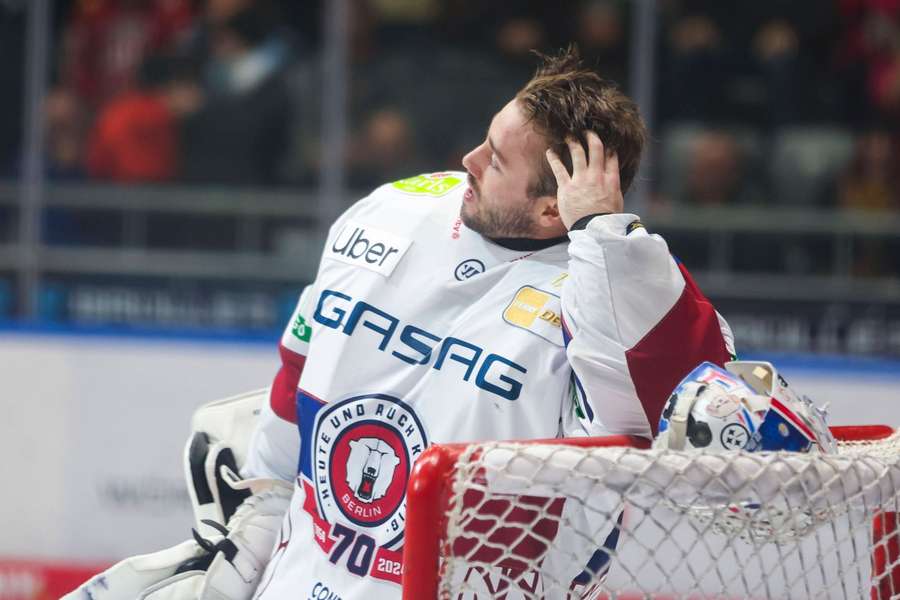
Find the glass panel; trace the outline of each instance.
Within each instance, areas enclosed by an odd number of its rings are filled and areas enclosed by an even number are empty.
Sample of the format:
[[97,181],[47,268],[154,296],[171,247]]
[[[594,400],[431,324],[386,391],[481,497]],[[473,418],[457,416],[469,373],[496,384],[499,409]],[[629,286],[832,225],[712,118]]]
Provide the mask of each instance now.
[[[875,81],[900,64],[877,40],[876,30],[889,38],[898,32],[898,15],[895,10],[882,11],[873,3],[839,3],[814,0],[726,3],[704,0],[662,1],[658,82],[659,143],[656,178],[656,199],[660,205],[728,206],[765,205],[813,209],[840,206],[885,211],[899,209],[900,199],[878,172],[891,171],[888,180],[896,178],[897,155],[889,133],[896,120],[900,97]],[[810,262],[809,272],[828,268]]]
[[627,2],[578,2],[570,11],[548,2],[487,2],[426,0],[421,2],[388,2],[354,3],[349,26],[351,55],[350,136],[347,161],[348,185],[362,193],[385,182],[420,173],[462,168],[461,158],[482,141],[492,118],[532,76],[538,62],[531,49],[550,53],[576,40],[589,64],[596,64],[603,75],[628,86],[628,25]]
[[56,179],[84,178],[96,181],[210,184],[263,187],[314,182],[316,165],[304,164],[295,155],[309,139],[298,123],[310,118],[305,112],[317,104],[318,86],[310,86],[303,67],[316,54],[318,10],[283,2],[237,2],[177,0],[165,2],[104,0],[96,2],[64,2],[58,6],[55,73],[48,103],[49,127],[49,173]]
[[[43,318],[82,322],[85,315],[70,308],[84,285],[97,285],[99,272],[115,281],[115,293],[145,295],[156,286],[176,304],[185,298],[170,290],[193,289],[210,306],[239,288],[246,294],[258,293],[275,308],[255,312],[289,317],[290,308],[281,309],[286,289],[293,298],[312,273],[316,259],[298,261],[304,265],[279,278],[275,255],[308,250],[319,228],[313,205],[320,169],[323,13],[320,3],[298,3],[285,0],[166,0],[53,1],[48,93],[45,105],[46,128],[45,171],[49,185],[45,188],[41,238],[48,247],[48,264],[42,264],[40,303]],[[252,262],[260,267],[238,269],[232,278],[201,279],[211,252],[217,252],[216,273],[228,273],[229,264]],[[198,320],[200,327],[243,326],[281,330],[282,322],[274,318],[229,324],[213,318]],[[4,49],[13,43],[24,46],[24,15],[13,26],[2,20]],[[0,243],[15,236],[6,214],[18,214],[0,201]],[[52,273],[62,244],[76,250],[62,273]],[[127,262],[120,260],[123,250],[147,252],[142,258]],[[22,96],[21,72],[17,81],[4,87],[18,91],[3,101]],[[165,273],[168,260],[173,278],[148,279],[147,273]],[[4,62],[22,70],[24,55],[20,47],[15,61]],[[0,15],[24,2],[0,2]],[[95,323],[104,323],[104,314],[97,313]],[[163,318],[147,322],[167,326]]]

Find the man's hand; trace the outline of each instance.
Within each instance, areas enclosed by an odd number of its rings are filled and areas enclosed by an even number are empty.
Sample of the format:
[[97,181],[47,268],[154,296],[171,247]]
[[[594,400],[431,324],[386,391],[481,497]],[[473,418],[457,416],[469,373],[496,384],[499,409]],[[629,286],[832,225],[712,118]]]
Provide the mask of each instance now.
[[584,148],[577,140],[569,138],[567,142],[572,157],[573,171],[571,177],[558,155],[551,149],[547,149],[547,159],[556,178],[558,187],[557,200],[559,215],[568,230],[582,217],[599,213],[620,213],[623,208],[623,195],[620,188],[619,163],[616,153],[606,154],[601,140],[595,132],[587,131],[585,135],[588,143],[589,156],[585,156]]

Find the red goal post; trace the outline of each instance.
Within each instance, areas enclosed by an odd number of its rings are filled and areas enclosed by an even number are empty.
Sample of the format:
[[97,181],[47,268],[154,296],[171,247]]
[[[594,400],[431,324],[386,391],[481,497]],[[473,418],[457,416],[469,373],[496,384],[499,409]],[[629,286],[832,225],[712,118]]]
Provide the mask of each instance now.
[[[403,577],[403,600],[443,598],[589,598],[774,597],[900,598],[900,553],[896,505],[900,495],[900,441],[891,426],[832,427],[841,447],[838,455],[783,453],[695,454],[650,450],[648,440],[631,436],[535,440],[525,442],[433,445],[417,461],[408,485]],[[608,557],[602,568],[582,571],[578,588],[554,580],[554,568],[561,572]],[[585,556],[582,547],[589,541],[603,553]]]

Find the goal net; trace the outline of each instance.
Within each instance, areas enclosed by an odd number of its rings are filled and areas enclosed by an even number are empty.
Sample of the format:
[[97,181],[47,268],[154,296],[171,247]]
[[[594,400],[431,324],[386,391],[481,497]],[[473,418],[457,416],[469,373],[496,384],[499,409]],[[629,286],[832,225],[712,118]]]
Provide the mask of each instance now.
[[626,436],[519,443],[506,442],[435,446],[419,459],[409,485],[404,558],[404,599],[500,600],[601,598],[710,599],[900,598],[900,568],[896,505],[900,494],[900,436],[887,426],[833,427],[840,442],[839,454],[763,453],[704,453],[646,449],[647,442]]

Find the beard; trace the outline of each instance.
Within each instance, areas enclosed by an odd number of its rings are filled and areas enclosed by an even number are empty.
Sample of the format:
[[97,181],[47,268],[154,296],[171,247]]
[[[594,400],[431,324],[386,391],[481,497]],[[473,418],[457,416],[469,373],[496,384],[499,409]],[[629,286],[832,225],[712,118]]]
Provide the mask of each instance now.
[[502,209],[485,201],[472,178],[469,175],[469,184],[475,196],[475,202],[469,204],[463,203],[460,209],[460,217],[464,225],[470,229],[488,238],[529,238],[534,237],[535,225],[533,217],[529,214],[524,206],[518,210],[506,208]]

